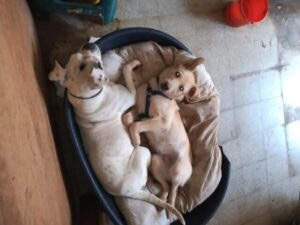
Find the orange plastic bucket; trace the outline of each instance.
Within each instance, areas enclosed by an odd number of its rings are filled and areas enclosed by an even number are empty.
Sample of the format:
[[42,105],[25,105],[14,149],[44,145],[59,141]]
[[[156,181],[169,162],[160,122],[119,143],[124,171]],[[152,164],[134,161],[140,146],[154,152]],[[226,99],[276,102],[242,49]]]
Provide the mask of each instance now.
[[247,24],[252,23],[252,24],[263,20],[266,16],[267,15],[269,6],[268,5],[268,0],[240,0],[238,1],[232,2],[227,5],[225,9],[225,19],[228,24],[233,27],[238,27]]

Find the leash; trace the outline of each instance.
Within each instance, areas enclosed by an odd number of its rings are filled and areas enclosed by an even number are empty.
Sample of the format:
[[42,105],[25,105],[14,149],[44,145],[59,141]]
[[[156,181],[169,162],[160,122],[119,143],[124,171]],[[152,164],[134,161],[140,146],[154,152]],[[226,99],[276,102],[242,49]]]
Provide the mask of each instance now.
[[91,99],[97,96],[102,92],[103,88],[103,87],[99,90],[100,91],[95,94],[89,97],[85,97],[77,96],[73,94],[68,91],[67,93],[73,97],[75,98],[84,100]]
[[[158,90],[153,90],[149,83],[148,82],[147,90],[146,101],[145,105],[145,109],[144,113],[142,113],[138,114],[139,119],[141,120],[145,118],[149,118],[150,117],[149,114],[150,107],[151,101],[151,97],[154,95],[159,95],[166,98],[170,100],[172,100],[172,99],[165,95],[162,91]],[[159,78],[157,76],[157,83]]]

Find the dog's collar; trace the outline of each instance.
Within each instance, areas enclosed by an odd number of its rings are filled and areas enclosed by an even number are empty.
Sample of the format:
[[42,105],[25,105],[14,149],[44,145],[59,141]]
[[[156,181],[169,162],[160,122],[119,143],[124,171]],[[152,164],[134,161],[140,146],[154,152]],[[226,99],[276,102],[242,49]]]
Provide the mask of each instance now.
[[171,100],[173,99],[169,97],[162,92],[163,91],[157,90],[153,90],[151,86],[148,84],[147,91],[147,97],[149,98],[153,95],[159,95],[170,100]]
[[73,94],[68,91],[67,93],[73,97],[75,98],[84,100],[91,99],[97,96],[102,92],[103,88],[103,86],[97,93],[89,97],[85,97],[77,96]]

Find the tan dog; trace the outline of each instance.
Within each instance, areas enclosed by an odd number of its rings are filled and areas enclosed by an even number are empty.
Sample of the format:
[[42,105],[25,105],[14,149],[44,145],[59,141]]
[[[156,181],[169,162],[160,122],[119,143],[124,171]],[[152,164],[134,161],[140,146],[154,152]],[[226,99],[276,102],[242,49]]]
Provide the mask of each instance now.
[[79,126],[84,145],[94,170],[105,190],[110,194],[145,201],[151,203],[167,210],[175,214],[184,225],[184,220],[181,214],[174,207],[158,198],[154,195],[143,190],[146,184],[148,172],[148,167],[150,163],[150,153],[148,149],[144,147],[139,147],[135,148],[131,143],[128,133],[122,122],[121,117],[124,112],[134,104],[134,97],[125,87],[113,83],[109,83],[103,70],[102,65],[101,52],[97,45],[93,44],[86,44],[76,53],[71,56],[67,64],[66,68],[62,68],[57,62],[49,77],[50,80],[57,81],[63,86],[67,88],[68,99],[74,108],[76,116],[76,120]]
[[[136,106],[129,112],[123,116],[123,121],[129,128],[130,133],[133,145],[136,146],[140,145],[140,133],[145,132],[147,138],[150,146],[154,153],[152,156],[150,170],[154,177],[162,185],[161,199],[166,200],[174,206],[178,187],[182,187],[188,180],[192,174],[191,155],[190,145],[188,137],[178,111],[179,108],[175,100],[181,101],[186,97],[191,100],[198,95],[198,89],[193,72],[200,63],[204,62],[203,58],[196,58],[181,64],[168,67],[157,77],[151,79],[148,84],[141,85],[136,91]],[[125,66],[123,71],[128,89],[133,93],[135,93],[132,77],[132,71],[135,67],[140,65],[139,60],[135,60]],[[141,120],[136,122],[138,114]]]

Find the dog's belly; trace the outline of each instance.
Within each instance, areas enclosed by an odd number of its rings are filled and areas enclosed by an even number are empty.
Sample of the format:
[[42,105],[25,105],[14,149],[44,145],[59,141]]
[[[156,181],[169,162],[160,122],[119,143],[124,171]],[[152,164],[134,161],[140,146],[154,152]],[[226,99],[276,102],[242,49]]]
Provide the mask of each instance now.
[[120,119],[119,118],[112,121],[108,121],[99,123],[94,127],[88,128],[80,128],[85,130],[83,132],[83,138],[86,149],[89,159],[96,174],[100,180],[102,184],[106,190],[108,189],[113,192],[119,192],[113,189],[120,187],[123,180],[126,175],[126,166],[128,165],[133,148],[128,134]]
[[[152,131],[146,132],[146,136],[148,140],[151,147],[151,151],[153,151],[156,153],[160,154],[164,154],[164,155],[169,153],[176,154],[181,154],[179,153],[183,151],[183,148],[187,148],[189,145],[188,138],[185,132],[185,130],[181,131],[175,123],[175,121],[174,120],[170,128],[171,129],[165,130],[167,129],[163,129]],[[184,129],[183,125],[182,128]]]

